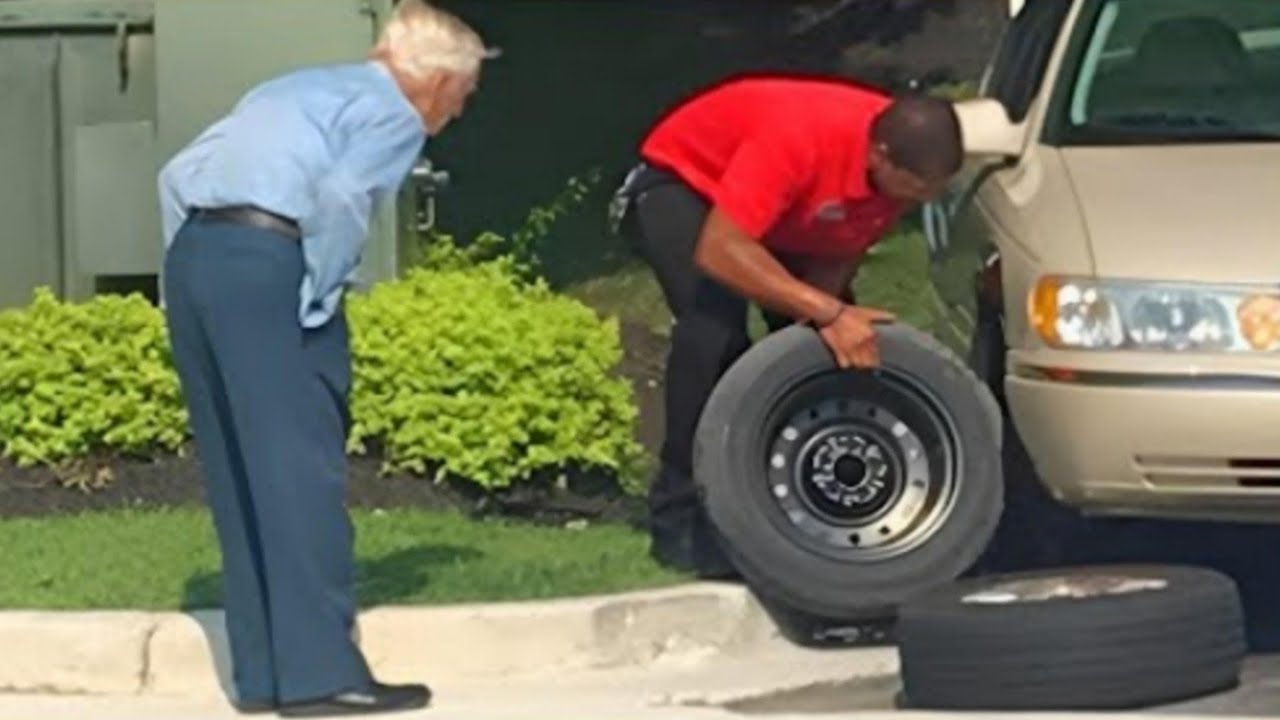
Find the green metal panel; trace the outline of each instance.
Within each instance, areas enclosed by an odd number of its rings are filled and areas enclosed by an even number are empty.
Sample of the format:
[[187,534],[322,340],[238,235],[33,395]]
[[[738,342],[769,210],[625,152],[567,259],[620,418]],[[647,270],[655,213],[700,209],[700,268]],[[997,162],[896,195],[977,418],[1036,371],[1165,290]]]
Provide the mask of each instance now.
[[[155,18],[159,98],[157,161],[162,164],[208,125],[227,112],[242,95],[253,86],[280,73],[311,65],[364,60],[375,37],[376,29],[390,3],[361,0],[157,0]],[[361,274],[371,281],[393,276],[396,267],[394,208],[386,208],[373,222]]]
[[[162,257],[154,178],[161,164],[202,129],[226,112],[249,87],[287,70],[308,65],[363,59],[393,0],[0,0],[0,85],[6,97],[0,108],[0,247],[0,307],[28,302],[33,286],[50,285],[64,297],[76,298],[159,273]],[[369,281],[391,277],[396,271],[397,209],[393,204],[375,216],[361,274]]]
[[214,120],[223,115],[251,87],[282,72],[309,65],[362,59],[368,52],[373,31],[371,19],[357,0],[159,0],[156,7],[157,62],[159,94],[159,150],[164,159],[171,156]]
[[157,218],[156,184],[152,164],[154,148],[154,124],[148,121],[88,125],[76,128],[71,141],[72,175],[71,194],[76,200],[70,208],[78,269],[84,274],[125,276],[155,274],[162,263],[162,246]]
[[[154,39],[148,32],[103,32],[67,34],[61,37],[59,70],[60,122],[63,135],[62,191],[64,214],[64,245],[68,249],[64,271],[65,296],[84,299],[96,291],[95,275],[131,275],[158,274],[161,252],[152,128],[156,102]],[[114,140],[125,144],[114,148],[106,146]]]
[[57,47],[53,40],[36,36],[3,39],[0,43],[0,87],[5,98],[0,104],[0,308],[29,303],[34,287],[46,285],[60,292],[61,258],[58,215],[55,74]]
[[11,29],[35,30],[59,28],[113,28],[122,22],[132,26],[143,25],[151,23],[153,4],[152,0],[2,0],[0,4],[0,30]]

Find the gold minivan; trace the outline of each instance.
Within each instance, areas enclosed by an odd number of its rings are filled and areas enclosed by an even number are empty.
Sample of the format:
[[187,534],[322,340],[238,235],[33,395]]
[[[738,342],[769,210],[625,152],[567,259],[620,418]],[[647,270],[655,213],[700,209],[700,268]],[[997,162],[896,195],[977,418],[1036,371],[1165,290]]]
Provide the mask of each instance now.
[[1059,501],[1090,514],[1221,521],[1280,520],[1280,1],[1251,0],[1014,0],[1007,29],[975,98],[958,104],[970,160],[946,196],[923,211],[935,283],[947,308],[954,342],[1002,403],[1044,486]]

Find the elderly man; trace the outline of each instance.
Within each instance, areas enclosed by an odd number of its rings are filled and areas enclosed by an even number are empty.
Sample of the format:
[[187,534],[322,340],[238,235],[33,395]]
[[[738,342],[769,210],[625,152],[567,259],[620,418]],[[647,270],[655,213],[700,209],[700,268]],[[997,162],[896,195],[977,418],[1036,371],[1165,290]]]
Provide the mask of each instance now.
[[722,374],[747,347],[746,313],[749,300],[761,306],[772,329],[793,321],[816,326],[840,367],[870,367],[878,363],[873,324],[891,319],[888,312],[856,305],[849,286],[864,253],[886,233],[908,206],[937,196],[963,162],[960,126],[951,103],[928,97],[892,98],[876,90],[837,80],[795,77],[750,76],[735,78],[704,91],[673,109],[646,137],[640,148],[642,162],[620,190],[614,216],[641,256],[653,267],[675,321],[666,373],[666,431],[659,472],[649,492],[652,553],[662,564],[710,578],[735,575],[702,511],[691,476],[694,436],[700,413]]
[[197,137],[162,169],[159,180],[166,252],[163,286],[174,357],[189,411],[222,556],[226,615],[239,709],[245,712],[278,710],[285,716],[329,715],[418,708],[428,704],[432,693],[425,685],[391,686],[376,682],[354,638],[353,536],[344,500],[350,357],[341,299],[360,258],[373,207],[394,194],[417,159],[426,138],[440,133],[461,111],[476,86],[482,61],[496,54],[462,21],[419,0],[401,0],[367,61],[298,70],[253,88],[228,114]]

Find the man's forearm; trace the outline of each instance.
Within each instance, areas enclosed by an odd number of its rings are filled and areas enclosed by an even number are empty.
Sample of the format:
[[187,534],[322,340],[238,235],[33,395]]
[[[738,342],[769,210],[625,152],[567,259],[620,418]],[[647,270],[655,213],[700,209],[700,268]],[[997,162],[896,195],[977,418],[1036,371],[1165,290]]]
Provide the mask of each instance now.
[[825,322],[834,316],[844,304],[838,298],[798,279],[762,245],[742,233],[724,215],[713,209],[708,216],[695,253],[695,261],[702,270],[727,286],[765,307],[798,320]]

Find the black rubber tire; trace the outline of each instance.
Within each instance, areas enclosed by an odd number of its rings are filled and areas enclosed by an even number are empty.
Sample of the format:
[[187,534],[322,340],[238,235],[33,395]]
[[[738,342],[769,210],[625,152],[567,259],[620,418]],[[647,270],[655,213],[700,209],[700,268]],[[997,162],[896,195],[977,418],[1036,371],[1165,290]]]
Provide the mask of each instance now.
[[[960,582],[901,605],[896,630],[899,648],[905,707],[922,710],[1054,711],[1127,710],[1178,702],[1235,688],[1247,650],[1242,606],[1234,581],[1213,570],[1183,566],[1115,565],[1036,571]],[[961,599],[1009,580],[1109,575],[1165,581],[1165,587],[1118,594],[998,604],[966,603]]]
[[800,384],[814,378],[842,372],[816,330],[796,324],[762,339],[738,360],[721,379],[702,413],[695,441],[695,478],[710,518],[723,539],[726,551],[749,586],[795,610],[839,621],[891,616],[898,603],[924,591],[957,579],[980,557],[993,533],[1002,511],[1001,415],[991,394],[956,355],[927,334],[905,325],[893,324],[880,327],[878,339],[882,367],[872,372],[849,370],[849,381],[883,383],[886,377],[909,378],[926,389],[933,407],[946,415],[951,424],[957,487],[949,512],[930,537],[900,556],[853,562],[824,555],[796,541],[797,531],[770,494],[766,466],[768,449],[761,446],[772,409]]

